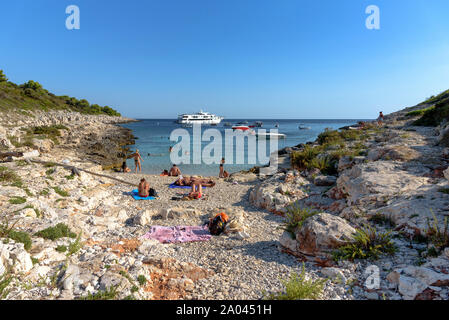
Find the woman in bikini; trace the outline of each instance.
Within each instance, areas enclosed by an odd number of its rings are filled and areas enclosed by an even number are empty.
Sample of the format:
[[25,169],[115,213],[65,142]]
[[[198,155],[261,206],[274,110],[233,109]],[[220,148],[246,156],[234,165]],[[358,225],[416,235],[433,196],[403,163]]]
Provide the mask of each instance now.
[[139,167],[139,172],[141,172],[141,164],[140,160],[144,161],[141,156],[138,149],[137,148],[135,153],[134,153],[132,157],[134,158],[135,166],[135,171],[137,174],[137,170]]

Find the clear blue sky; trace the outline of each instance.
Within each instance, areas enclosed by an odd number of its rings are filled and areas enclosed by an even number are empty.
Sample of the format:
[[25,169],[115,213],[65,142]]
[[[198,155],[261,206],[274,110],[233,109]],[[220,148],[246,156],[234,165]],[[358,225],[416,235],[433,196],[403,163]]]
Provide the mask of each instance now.
[[[0,67],[14,83],[22,83],[30,79],[38,81],[52,92],[86,99],[90,102],[113,107],[126,116],[144,118],[174,118],[179,113],[197,111],[201,108],[231,118],[375,118],[380,110],[387,113],[415,104],[432,95],[449,88],[449,1],[445,0],[339,0],[131,0],[127,1],[101,0],[15,0],[0,2]],[[81,12],[81,29],[69,31],[65,27],[65,7],[72,4],[78,5]],[[370,3],[380,7],[381,29],[374,31],[365,28],[365,9]]]

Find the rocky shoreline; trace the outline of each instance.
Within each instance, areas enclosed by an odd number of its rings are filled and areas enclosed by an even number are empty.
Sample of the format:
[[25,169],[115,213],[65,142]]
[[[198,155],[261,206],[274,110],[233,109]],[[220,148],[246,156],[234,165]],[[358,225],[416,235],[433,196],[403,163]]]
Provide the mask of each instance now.
[[[102,165],[105,170],[120,166],[128,150],[127,146],[134,144],[135,140],[131,130],[118,125],[124,123],[134,122],[138,120],[128,118],[103,115],[86,115],[75,112],[59,111],[52,111],[48,112],[36,111],[33,115],[13,114],[3,115],[0,121],[0,147],[9,151],[26,151],[37,150],[42,153],[56,152],[73,154],[80,158]],[[58,131],[56,136],[54,132],[30,135],[29,131],[39,127],[54,128]]]
[[[132,142],[132,132],[118,129],[116,124],[133,120],[119,117],[87,116],[65,112],[43,113],[30,120],[22,115],[1,119],[0,143],[5,151],[39,151],[30,158],[45,162],[36,163],[19,156],[0,164],[0,208],[2,215],[0,234],[0,299],[261,299],[284,292],[282,280],[305,269],[306,278],[313,282],[323,281],[318,299],[335,300],[387,300],[418,299],[447,300],[449,295],[449,249],[435,240],[444,240],[444,221],[449,209],[448,180],[449,149],[442,145],[438,135],[440,128],[414,127],[407,110],[388,116],[384,126],[337,134],[329,132],[313,143],[280,150],[279,169],[262,176],[258,171],[237,173],[226,179],[216,179],[216,187],[206,189],[204,199],[186,202],[173,200],[185,194],[185,190],[167,188],[174,178],[151,175],[124,174],[107,171],[108,175],[136,185],[143,175],[160,195],[153,201],[136,201],[130,196],[131,186],[83,172],[79,176],[69,171],[72,166],[101,174],[121,156],[122,147]],[[227,233],[207,241],[164,244],[143,237],[154,226],[200,225],[219,212],[225,212],[234,220]],[[33,147],[11,137],[27,137],[26,131],[19,129],[39,126],[59,126],[60,135],[30,139]],[[357,240],[356,234],[367,236],[373,245],[365,249]],[[52,162],[67,164],[67,168],[55,166]],[[429,231],[441,230],[437,237]]]

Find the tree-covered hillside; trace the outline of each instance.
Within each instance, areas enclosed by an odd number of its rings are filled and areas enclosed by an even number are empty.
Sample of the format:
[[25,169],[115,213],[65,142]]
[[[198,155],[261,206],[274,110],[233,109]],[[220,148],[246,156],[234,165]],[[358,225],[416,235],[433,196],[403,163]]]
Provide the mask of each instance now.
[[32,80],[20,85],[14,83],[9,81],[1,69],[0,71],[0,111],[10,111],[15,110],[24,113],[35,110],[67,110],[76,111],[85,114],[120,116],[120,113],[107,106],[102,107],[96,104],[90,104],[87,100],[83,99],[79,100],[73,97],[65,96],[57,96],[47,90],[39,83]]

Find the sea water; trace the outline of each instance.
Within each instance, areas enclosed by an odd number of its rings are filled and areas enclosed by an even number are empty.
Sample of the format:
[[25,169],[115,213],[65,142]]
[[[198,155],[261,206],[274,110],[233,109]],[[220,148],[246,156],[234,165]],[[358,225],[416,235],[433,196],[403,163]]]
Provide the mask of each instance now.
[[[172,165],[169,148],[174,146],[179,141],[170,141],[170,136],[173,130],[183,127],[173,120],[165,119],[143,119],[138,122],[123,124],[121,126],[131,129],[137,138],[135,145],[130,146],[132,151],[139,150],[143,159],[142,166],[142,172],[149,174],[160,174],[164,169],[169,170]],[[289,147],[315,140],[319,134],[327,128],[335,129],[354,124],[362,120],[347,119],[349,120],[304,120],[298,119],[251,120],[245,119],[250,126],[256,121],[263,121],[263,127],[253,129],[266,129],[268,133],[271,129],[277,129],[278,132],[286,135],[286,139],[277,139],[279,149],[289,146]],[[193,139],[191,135],[190,141],[191,147],[188,154],[190,158],[189,164],[179,164],[182,173],[188,175],[218,176],[219,170],[219,163],[209,164],[193,164]],[[244,163],[235,164],[236,158],[235,153],[236,143],[234,140],[234,159],[227,159],[224,168],[230,173],[249,169],[255,166],[266,165],[266,163],[261,163],[261,159],[257,159],[256,163],[248,163],[248,142],[245,138]],[[223,147],[221,156],[225,157],[225,129],[232,129],[223,125],[228,122],[234,124],[244,121],[243,119],[227,119],[217,126],[202,126],[202,132],[211,128],[219,130],[222,134]],[[134,171],[134,163],[133,159],[128,159],[127,164]],[[201,150],[211,142],[204,140],[201,144]],[[266,145],[267,154],[274,151],[269,149],[269,140],[267,140]],[[192,135],[192,128],[183,128]],[[311,129],[300,130],[298,126],[307,127]]]

